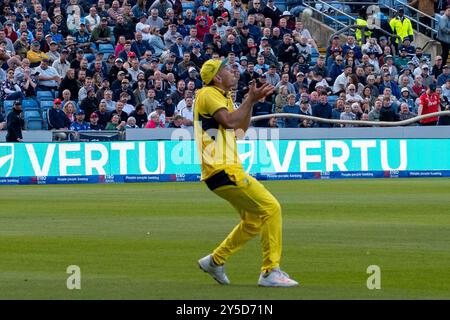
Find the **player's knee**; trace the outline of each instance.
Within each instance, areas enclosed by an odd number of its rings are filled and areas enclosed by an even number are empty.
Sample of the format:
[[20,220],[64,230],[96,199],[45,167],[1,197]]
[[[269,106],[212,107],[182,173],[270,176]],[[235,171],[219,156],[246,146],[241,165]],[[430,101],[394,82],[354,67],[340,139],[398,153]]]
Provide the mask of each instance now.
[[281,215],[281,207],[280,203],[276,200],[274,199],[269,207],[269,214],[274,215]]
[[261,229],[261,224],[259,223],[248,222],[244,222],[243,225],[244,230],[249,234],[254,235],[255,235],[259,234]]

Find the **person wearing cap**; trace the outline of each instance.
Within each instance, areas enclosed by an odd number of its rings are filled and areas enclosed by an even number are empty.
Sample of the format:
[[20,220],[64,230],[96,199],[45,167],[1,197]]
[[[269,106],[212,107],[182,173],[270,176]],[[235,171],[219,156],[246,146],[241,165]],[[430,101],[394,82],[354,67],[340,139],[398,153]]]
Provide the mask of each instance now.
[[[48,124],[49,130],[68,130],[71,124],[69,118],[65,114],[61,108],[61,100],[58,98],[54,100],[54,104],[52,108],[48,112]],[[56,140],[67,140],[67,134],[63,132],[55,133]]]
[[32,68],[38,66],[42,60],[42,59],[46,58],[47,59],[49,58],[47,54],[40,50],[40,42],[38,41],[33,41],[31,44],[30,49],[27,53],[27,58],[30,62],[30,65]]
[[400,50],[399,55],[394,57],[394,64],[399,72],[407,68],[408,61],[410,61],[410,57],[408,57],[407,53],[406,48],[402,47]]
[[106,44],[111,43],[112,37],[112,33],[109,27],[108,26],[108,20],[106,17],[102,17],[104,18],[101,18],[100,25],[94,28],[92,32],[90,41],[96,45],[98,50],[100,44]]
[[437,81],[436,84],[439,88],[440,87],[444,86],[448,79],[450,79],[450,68],[448,65],[444,65],[442,69],[442,73],[437,77]]
[[402,44],[399,48],[400,51],[404,49],[406,49],[406,51],[409,57],[410,57],[414,56],[416,52],[416,48],[415,46],[411,44],[411,39],[408,37],[404,37],[402,43]]
[[104,130],[104,126],[102,126],[99,122],[99,118],[97,114],[95,112],[91,114],[89,118],[89,125],[90,129],[88,130],[92,130],[99,131]]
[[400,46],[403,41],[404,37],[409,37],[410,41],[414,41],[414,34],[412,26],[410,19],[405,16],[404,15],[404,9],[405,8],[401,7],[397,10],[397,15],[393,18],[390,20],[389,24],[393,33],[400,37],[400,42],[398,38],[397,37],[395,41],[398,47],[399,46]]
[[[281,255],[281,208],[278,202],[263,185],[245,172],[240,163],[236,162],[237,157],[236,135],[235,130],[241,129],[244,133],[249,128],[253,105],[258,101],[273,93],[274,87],[269,84],[264,85],[257,89],[256,82],[249,84],[249,92],[239,109],[234,110],[233,101],[229,93],[236,84],[234,73],[225,61],[210,59],[202,66],[201,76],[205,86],[197,92],[194,113],[194,130],[200,156],[202,177],[209,189],[232,204],[241,213],[241,222],[213,252],[198,261],[200,268],[209,274],[221,284],[226,285],[230,283],[224,269],[224,263],[250,239],[260,234],[263,250],[263,263],[258,284],[262,286],[294,286],[299,284],[279,270]],[[210,129],[216,129],[212,139]],[[217,154],[221,149],[223,154]]]
[[86,23],[81,21],[80,26],[80,27],[74,34],[76,45],[76,50],[81,49],[85,51],[87,52],[85,53],[91,53],[93,52],[91,46],[90,38],[91,36],[88,32],[86,28]]
[[12,111],[8,113],[6,121],[7,134],[6,135],[6,142],[22,142],[23,137],[22,135],[22,131],[24,127],[25,123],[23,117],[22,108],[22,104],[20,100],[16,100],[13,105]]
[[210,26],[213,25],[214,21],[213,21],[212,17],[209,16],[209,10],[208,8],[204,6],[200,6],[198,10],[199,10],[199,13],[196,18],[196,24],[198,25],[201,19],[204,19],[206,28],[209,29]]
[[68,60],[69,52],[69,51],[65,48],[61,50],[61,53],[59,59],[55,60],[52,65],[52,66],[58,73],[61,79],[65,77],[67,72],[70,67],[70,64]]
[[[91,123],[84,121],[86,116],[85,112],[83,110],[79,110],[76,114],[75,121],[71,123],[70,127],[70,131],[71,130],[76,132],[86,130],[90,130],[90,124]],[[90,116],[87,117],[90,118]]]
[[409,110],[415,112],[415,110],[416,108],[414,99],[411,98],[411,92],[409,88],[407,87],[403,87],[401,90],[401,96],[399,100],[398,98],[398,102],[401,104],[405,103],[409,108]]
[[167,31],[163,36],[164,41],[167,48],[169,48],[176,43],[178,37],[181,37],[181,35],[182,34],[178,33],[176,24],[172,23],[171,22]]
[[175,40],[175,43],[169,48],[170,52],[175,54],[176,58],[176,62],[179,63],[183,60],[183,56],[186,51],[188,51],[188,49],[183,43],[183,38],[181,34],[178,34]]

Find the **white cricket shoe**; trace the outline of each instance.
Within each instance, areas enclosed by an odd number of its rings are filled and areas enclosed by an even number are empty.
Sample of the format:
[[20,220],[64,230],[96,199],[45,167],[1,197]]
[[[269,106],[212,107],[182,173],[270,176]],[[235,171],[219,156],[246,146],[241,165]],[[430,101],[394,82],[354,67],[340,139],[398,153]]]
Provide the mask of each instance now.
[[198,260],[198,264],[201,270],[211,275],[219,284],[226,285],[230,284],[230,282],[228,278],[225,273],[224,266],[218,266],[214,264],[212,257],[212,255],[209,255],[205,257]]
[[274,268],[266,277],[262,272],[260,275],[258,283],[259,286],[270,287],[290,287],[297,286],[299,283],[294,280],[290,278],[288,274],[282,271],[278,268]]

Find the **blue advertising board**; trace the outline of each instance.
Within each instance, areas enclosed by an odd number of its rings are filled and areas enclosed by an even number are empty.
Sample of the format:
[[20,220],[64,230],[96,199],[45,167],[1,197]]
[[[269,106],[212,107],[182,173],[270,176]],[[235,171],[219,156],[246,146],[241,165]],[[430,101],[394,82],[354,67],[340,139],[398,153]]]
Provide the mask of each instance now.
[[[0,184],[92,183],[111,183],[165,181],[198,181],[200,177],[200,162],[195,141],[186,140],[182,141],[131,141],[48,143],[0,143]],[[450,170],[450,139],[358,139],[330,140],[243,140],[238,142],[238,153],[245,170],[261,180],[284,179],[309,179],[411,177],[448,177]]]

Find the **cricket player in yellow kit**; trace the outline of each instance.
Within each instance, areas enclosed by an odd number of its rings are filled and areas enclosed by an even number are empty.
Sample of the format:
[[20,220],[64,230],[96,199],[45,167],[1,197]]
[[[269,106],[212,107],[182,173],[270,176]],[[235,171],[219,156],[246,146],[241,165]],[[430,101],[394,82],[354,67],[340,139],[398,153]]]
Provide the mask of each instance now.
[[249,84],[249,94],[238,109],[234,110],[230,92],[231,88],[235,87],[237,80],[226,61],[211,59],[204,63],[200,71],[202,79],[205,85],[196,95],[194,108],[194,130],[201,160],[202,179],[211,191],[229,202],[240,214],[241,221],[221,244],[209,255],[198,261],[199,267],[204,271],[210,274],[219,284],[230,284],[229,280],[225,273],[224,265],[228,258],[240,249],[248,241],[260,233],[263,255],[263,262],[259,279],[257,285],[272,287],[291,287],[299,284],[279,269],[282,247],[282,222],[280,205],[274,197],[264,186],[245,172],[237,154],[236,131],[245,132],[249,127],[253,104],[275,91],[274,87],[268,83],[257,89],[255,83]]

